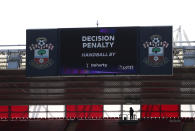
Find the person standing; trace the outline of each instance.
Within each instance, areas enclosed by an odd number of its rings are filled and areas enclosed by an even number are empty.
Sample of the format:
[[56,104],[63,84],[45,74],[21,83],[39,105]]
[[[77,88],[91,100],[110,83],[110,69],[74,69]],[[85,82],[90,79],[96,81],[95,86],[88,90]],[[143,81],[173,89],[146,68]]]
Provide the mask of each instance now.
[[133,115],[134,111],[132,107],[130,107],[130,112],[129,110],[130,114],[130,120],[134,119],[133,118]]

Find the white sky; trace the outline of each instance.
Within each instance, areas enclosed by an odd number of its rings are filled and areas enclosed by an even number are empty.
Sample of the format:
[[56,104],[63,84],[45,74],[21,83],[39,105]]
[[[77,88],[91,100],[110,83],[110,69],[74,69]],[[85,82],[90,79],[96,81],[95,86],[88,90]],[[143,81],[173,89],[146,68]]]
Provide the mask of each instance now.
[[56,28],[79,27],[95,27],[97,19],[99,20],[100,27],[115,26],[144,26],[167,25],[173,25],[174,29],[180,25],[184,28],[187,33],[189,40],[195,40],[195,1],[193,0],[0,0],[0,44],[25,44],[26,38],[26,29],[37,28]]

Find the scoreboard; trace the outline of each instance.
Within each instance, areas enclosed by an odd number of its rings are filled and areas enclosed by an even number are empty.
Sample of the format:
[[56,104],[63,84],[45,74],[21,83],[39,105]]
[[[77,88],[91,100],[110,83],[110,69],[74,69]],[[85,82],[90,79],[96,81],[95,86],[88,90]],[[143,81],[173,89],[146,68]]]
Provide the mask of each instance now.
[[113,27],[91,28],[71,28],[49,29],[43,29],[27,30],[27,44],[26,48],[27,54],[27,60],[26,67],[27,76],[58,76],[81,75],[172,75],[172,26],[164,26],[162,27]]

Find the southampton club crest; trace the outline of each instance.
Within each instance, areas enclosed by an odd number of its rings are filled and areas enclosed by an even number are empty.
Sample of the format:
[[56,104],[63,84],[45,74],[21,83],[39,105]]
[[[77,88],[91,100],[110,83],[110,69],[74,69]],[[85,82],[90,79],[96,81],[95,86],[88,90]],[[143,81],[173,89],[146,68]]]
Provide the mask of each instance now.
[[167,41],[162,41],[162,37],[158,35],[153,35],[150,37],[151,41],[149,42],[145,41],[147,42],[143,43],[144,48],[148,50],[148,56],[144,58],[144,61],[143,62],[148,65],[155,67],[158,67],[163,65],[167,63],[168,61],[168,57],[167,59],[166,54],[164,54],[165,49],[169,46],[169,43],[165,42]]
[[34,51],[34,59],[30,61],[30,65],[34,67],[34,68],[41,69],[45,69],[51,66],[52,64],[53,66],[54,61],[50,58],[49,57],[50,51],[53,51],[54,46],[51,43],[47,44],[47,39],[44,37],[38,37],[36,40],[37,43],[35,44],[31,44],[29,48],[31,50],[29,51]]

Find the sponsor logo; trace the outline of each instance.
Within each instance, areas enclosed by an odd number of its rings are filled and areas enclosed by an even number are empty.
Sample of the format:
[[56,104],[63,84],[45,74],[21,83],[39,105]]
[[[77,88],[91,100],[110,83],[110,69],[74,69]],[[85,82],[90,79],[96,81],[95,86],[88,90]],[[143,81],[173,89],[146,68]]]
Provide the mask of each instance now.
[[163,65],[169,62],[168,58],[164,52],[165,52],[166,48],[168,48],[169,45],[170,44],[165,41],[162,41],[162,37],[159,35],[152,35],[150,38],[151,41],[145,41],[147,42],[143,43],[143,47],[148,50],[148,56],[143,59],[143,62],[148,65],[154,67],[158,67]]
[[47,39],[44,37],[38,37],[36,40],[37,43],[35,44],[31,44],[29,47],[30,51],[33,51],[34,53],[34,59],[30,61],[30,65],[34,67],[34,68],[41,69],[45,69],[53,65],[54,61],[53,59],[49,58],[49,55],[52,50],[53,52],[54,47],[52,43],[51,45],[51,43],[47,44]]

